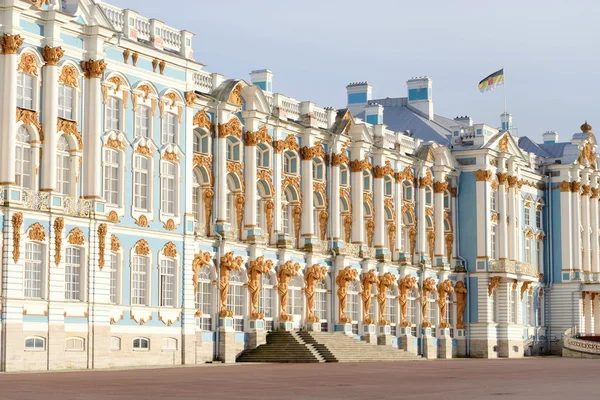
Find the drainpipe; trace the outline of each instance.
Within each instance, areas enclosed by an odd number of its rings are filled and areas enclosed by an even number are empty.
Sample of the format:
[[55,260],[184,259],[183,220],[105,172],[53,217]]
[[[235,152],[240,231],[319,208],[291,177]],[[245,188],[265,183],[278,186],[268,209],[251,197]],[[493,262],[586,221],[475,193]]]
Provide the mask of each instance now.
[[[222,255],[223,237],[216,228],[217,227],[216,220],[221,205],[220,205],[219,201],[215,201],[215,211],[212,219],[213,231],[218,239],[217,256],[215,264],[217,277],[217,281],[215,295],[216,300],[215,303],[216,307],[215,316],[215,360],[219,360],[219,311],[220,289],[220,260]],[[215,100],[215,137],[218,146],[219,128],[219,108],[220,100]],[[214,165],[218,165],[219,152],[217,148],[217,152],[213,152],[215,161]]]

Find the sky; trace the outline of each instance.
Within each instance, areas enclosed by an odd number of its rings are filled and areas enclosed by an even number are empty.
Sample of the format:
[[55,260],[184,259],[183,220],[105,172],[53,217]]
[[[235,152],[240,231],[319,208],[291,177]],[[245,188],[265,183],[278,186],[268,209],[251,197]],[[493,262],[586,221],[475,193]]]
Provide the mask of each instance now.
[[346,104],[346,84],[366,80],[373,86],[373,98],[407,97],[406,80],[416,76],[429,76],[433,81],[434,113],[451,118],[461,115],[471,116],[475,122],[498,126],[504,107],[502,87],[480,95],[477,85],[481,79],[501,68],[505,70],[507,105],[519,134],[539,141],[543,132],[553,129],[559,133],[559,140],[570,138],[585,120],[600,130],[600,116],[597,97],[600,93],[600,56],[598,42],[600,35],[600,0],[559,1],[555,0],[410,0],[372,0],[368,1],[308,0],[213,0],[108,0],[114,6],[133,9],[145,17],[158,19],[170,26],[195,33],[193,44],[196,61],[206,64],[205,70],[248,80],[250,70],[267,68],[274,72],[273,91],[302,101],[311,100],[321,107],[343,108]]

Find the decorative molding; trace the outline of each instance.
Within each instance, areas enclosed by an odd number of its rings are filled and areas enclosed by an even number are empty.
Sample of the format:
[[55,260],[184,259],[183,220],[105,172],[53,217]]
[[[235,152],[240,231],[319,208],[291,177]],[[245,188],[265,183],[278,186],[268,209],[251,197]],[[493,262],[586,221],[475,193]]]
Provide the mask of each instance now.
[[502,278],[499,276],[493,276],[492,278],[491,276],[490,282],[488,288],[488,296],[491,296],[493,291],[498,288],[499,283]]
[[413,276],[409,275],[405,275],[398,283],[399,294],[398,298],[400,307],[400,325],[404,327],[409,327],[412,325],[410,321],[407,320],[408,314],[408,298],[409,292],[413,289],[417,287],[417,278]]
[[588,141],[582,146],[580,154],[577,161],[579,164],[584,165],[586,160],[589,166],[593,169],[596,169],[596,157],[597,155],[595,151],[595,145],[590,141]]
[[140,215],[138,219],[135,220],[136,225],[140,226],[141,227],[148,227],[149,225],[147,217],[144,215]]
[[85,242],[85,237],[83,233],[79,228],[75,227],[70,232],[67,236],[67,242],[73,245],[83,245]]
[[158,66],[159,62],[160,61],[156,58],[155,57],[152,61],[152,64],[153,72],[156,73],[156,70]]
[[228,136],[232,136],[236,138],[241,140],[242,134],[242,126],[238,118],[234,116],[225,124],[218,124],[219,132],[219,138],[227,138]]
[[64,65],[58,78],[58,82],[68,86],[75,87],[75,88],[79,87],[79,81],[78,72],[74,66],[68,64]]
[[375,166],[373,170],[374,176],[376,178],[382,178],[385,176],[393,176],[394,172],[391,166],[391,164],[389,160],[387,160],[384,166]]
[[529,281],[524,281],[521,286],[520,293],[520,297],[522,301],[523,299],[524,293],[525,293],[531,284],[533,282]]
[[232,90],[229,95],[228,100],[229,103],[242,106],[241,88],[242,89],[241,83],[238,83]]
[[116,211],[112,210],[109,214],[108,216],[108,220],[113,223],[117,223],[120,222],[119,217]]
[[151,157],[153,152],[152,151],[148,146],[143,145],[139,145],[135,148],[134,153],[140,154],[145,156],[149,156]]
[[259,143],[263,143],[270,144],[271,142],[271,138],[269,134],[268,129],[264,126],[255,132],[249,132],[249,131],[244,134],[244,138],[245,146],[255,146]]
[[38,72],[39,68],[38,68],[35,56],[30,52],[25,52],[21,54],[21,59],[18,65],[18,70],[31,75],[38,76]]
[[243,232],[242,227],[243,217],[245,205],[245,198],[244,194],[241,193],[236,196],[235,201],[236,216],[237,228],[238,226],[239,239],[241,242]]
[[440,328],[449,328],[452,326],[447,321],[447,299],[449,293],[454,293],[453,283],[450,279],[446,279],[446,280],[438,285],[438,297],[437,301],[439,309],[439,324]]
[[187,107],[193,107],[196,99],[196,95],[194,91],[189,91],[185,92],[185,102]]
[[24,39],[19,35],[11,35],[6,33],[2,36],[0,36],[0,46],[2,46],[2,54],[6,55],[11,54],[16,54],[19,48],[23,45]]
[[285,150],[289,150],[299,152],[300,148],[299,144],[298,143],[293,135],[288,135],[284,141],[279,140],[274,142],[273,145],[275,153],[281,153]]
[[89,79],[96,78],[100,78],[104,72],[107,66],[106,62],[103,60],[96,60],[90,59],[90,60],[82,62],[82,69],[84,72],[85,78]]
[[422,327],[426,328],[432,326],[431,321],[428,321],[428,306],[429,300],[428,302],[429,293],[436,290],[436,281],[431,277],[429,277],[423,281],[422,293],[422,302],[421,306],[422,312]]
[[23,122],[24,125],[32,126],[35,127],[38,132],[40,137],[40,140],[43,144],[44,140],[44,134],[41,123],[39,121],[39,114],[37,111],[29,110],[17,107],[16,112],[16,122]]
[[32,224],[28,229],[28,235],[27,235],[29,240],[40,241],[45,241],[46,237],[45,229],[44,228],[41,224],[36,222],[37,223]]
[[350,166],[351,172],[362,172],[366,170],[370,170],[372,169],[372,165],[369,160],[368,156],[365,155],[364,159],[360,160],[356,160],[350,161]]
[[131,50],[126,48],[126,49],[123,50],[123,59],[125,64],[128,64],[128,60],[130,55],[131,55]]
[[[203,200],[205,211],[204,209],[205,215],[205,221],[211,221],[212,212],[213,204],[212,200],[215,194],[213,188],[207,188],[203,190]],[[206,228],[206,236],[210,236],[210,223],[205,224]]]
[[19,212],[13,215],[11,219],[12,226],[13,232],[13,259],[14,263],[18,262],[20,255],[20,236],[21,238],[20,230],[22,226],[23,220],[23,214]]
[[169,151],[165,151],[161,156],[162,161],[163,160],[170,161],[178,163],[180,162],[180,159],[177,153]]
[[233,311],[227,309],[227,301],[229,286],[229,278],[231,270],[241,270],[243,262],[242,256],[233,257],[235,252],[231,251],[222,256],[219,263],[220,272],[219,291],[219,315],[222,317],[233,317]]
[[467,295],[468,291],[467,291],[465,283],[460,279],[455,286],[456,299],[457,307],[457,320],[456,329],[465,329],[464,317],[464,313],[466,308],[467,302]]
[[[211,132],[214,130],[214,126],[205,110],[203,110],[196,113],[193,118],[193,125],[199,127],[197,128],[205,129]],[[189,102],[188,105],[189,107]]]
[[163,248],[163,252],[164,256],[174,258],[176,257],[178,253],[176,245],[172,242],[170,240]]
[[119,240],[113,233],[111,236],[111,251],[113,252],[117,252],[121,250],[121,245]]
[[132,63],[134,67],[137,66],[137,62],[139,57],[139,53],[136,51],[134,51],[132,55]]
[[406,180],[410,182],[412,184],[414,181],[414,175],[410,167],[406,167],[402,172],[395,172],[394,175],[395,180],[397,183]]
[[314,315],[314,311],[316,288],[317,282],[324,280],[327,275],[327,267],[319,264],[315,264],[311,267],[306,267],[304,274],[305,287],[304,290],[306,298],[306,316],[307,322],[320,322],[320,319]]
[[57,66],[60,61],[64,55],[64,50],[60,47],[51,47],[47,45],[42,49],[42,56],[47,66]]
[[107,225],[103,223],[98,226],[97,234],[98,232],[99,248],[99,257],[98,261],[99,269],[102,271],[105,265],[105,242],[107,231]]
[[161,75],[164,75],[164,71],[166,66],[166,62],[165,60],[161,60],[159,63],[159,70]]
[[60,264],[61,260],[62,237],[64,226],[64,220],[61,216],[54,221],[53,227],[54,225],[55,245],[55,252],[54,257],[55,265],[57,266]]
[[194,297],[196,296],[198,288],[198,284],[199,276],[200,272],[203,267],[208,265],[211,263],[212,259],[211,253],[207,252],[203,252],[194,254],[194,259],[192,264],[193,276],[192,278],[194,286]]
[[275,205],[273,200],[270,199],[264,202],[264,210],[266,218],[267,232],[269,236],[269,242],[271,235],[273,226]]
[[298,238],[300,237],[301,218],[302,214],[302,207],[299,205],[297,205],[293,208],[292,215],[294,223],[294,227],[295,237]]
[[293,316],[287,314],[287,306],[289,282],[290,282],[291,278],[297,276],[300,270],[300,264],[291,260],[287,261],[287,262],[280,264],[276,275],[278,284],[277,288],[279,296],[279,321],[293,321]]
[[134,246],[135,252],[135,254],[144,256],[148,256],[150,253],[150,248],[147,241],[143,239],[139,239]]
[[500,152],[508,152],[509,134],[507,133],[499,140],[498,145]]
[[449,185],[450,184],[446,181],[442,181],[444,182],[434,182],[433,189],[434,187],[434,193],[443,193],[448,189]]
[[164,229],[171,231],[175,230],[176,228],[176,226],[173,219],[169,218],[163,225]]
[[492,175],[492,171],[488,170],[478,170],[474,172],[476,179],[477,182],[484,181],[490,181]]
[[77,122],[68,120],[58,117],[57,124],[57,132],[62,132],[70,136],[74,136],[77,141],[78,145],[78,151],[83,151],[83,142],[81,133],[77,130]]
[[425,177],[423,177],[419,178],[419,186],[422,187],[429,187],[433,186],[433,178],[430,170],[428,169],[427,169]]
[[123,151],[125,150],[125,144],[117,137],[116,139],[108,138],[104,146],[107,147]]

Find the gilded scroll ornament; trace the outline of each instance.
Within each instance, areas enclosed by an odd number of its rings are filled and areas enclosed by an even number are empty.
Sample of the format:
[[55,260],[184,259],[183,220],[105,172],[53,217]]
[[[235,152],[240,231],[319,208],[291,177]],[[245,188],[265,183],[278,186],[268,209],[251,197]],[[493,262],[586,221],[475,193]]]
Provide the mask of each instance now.
[[103,60],[95,60],[91,59],[88,61],[82,61],[82,68],[84,72],[86,78],[90,79],[93,78],[100,78],[104,72],[107,66],[106,62]]
[[38,68],[35,56],[29,52],[24,52],[21,56],[20,61],[18,65],[18,70],[31,75],[38,76]]
[[464,318],[464,312],[466,308],[467,300],[467,291],[466,286],[462,280],[461,280],[456,283],[455,289],[457,304],[457,322],[456,329],[465,329]]
[[194,254],[194,259],[192,265],[193,277],[192,277],[194,288],[194,297],[196,296],[198,289],[198,283],[200,272],[203,267],[208,265],[211,263],[212,259],[211,253],[207,252],[202,252]]
[[248,288],[250,296],[250,318],[254,320],[260,319],[264,319],[264,314],[259,312],[259,303],[262,275],[270,272],[273,267],[273,262],[270,260],[265,260],[264,256],[261,256],[250,262],[247,272],[248,276]]
[[174,220],[170,218],[163,224],[164,229],[171,231],[175,230],[176,228],[176,226]]
[[16,54],[19,48],[23,45],[24,39],[19,35],[11,35],[6,33],[2,36],[0,36],[0,46],[2,46],[2,54],[6,55],[9,54]]
[[129,49],[124,49],[123,52],[123,59],[125,64],[128,64],[128,60],[131,54],[131,50]]
[[85,237],[83,233],[79,228],[75,227],[70,232],[67,236],[67,242],[73,245],[83,245],[85,241]]
[[437,300],[439,308],[440,324],[439,323],[440,328],[449,328],[452,326],[447,321],[447,302],[448,294],[454,292],[453,284],[451,280],[448,279],[438,285],[438,300]]
[[291,278],[297,276],[300,270],[300,264],[290,260],[278,266],[277,277],[278,284],[277,288],[280,301],[279,303],[280,313],[279,317],[280,321],[293,321],[293,316],[287,314],[287,306],[289,282],[290,282]]
[[346,165],[350,163],[350,161],[346,153],[346,151],[342,151],[341,153],[334,153],[332,156],[332,166],[339,166],[342,164],[346,164]]
[[447,257],[449,261],[452,257],[453,239],[453,234],[451,233],[446,233],[445,237],[446,251]]
[[193,107],[196,98],[196,94],[192,91],[187,91],[189,92],[185,92],[185,102],[187,107]]
[[372,297],[372,285],[379,285],[379,280],[375,271],[371,270],[368,272],[363,274],[361,281],[361,297],[363,305],[363,324],[375,324],[376,321],[370,316],[370,308]]
[[577,162],[582,165],[588,165],[595,170],[596,167],[596,153],[594,148],[594,144],[590,141],[587,141],[582,147]]
[[498,147],[501,153],[502,152],[507,152],[508,150],[509,139],[509,135],[507,132],[500,140],[498,143]]
[[346,266],[343,270],[339,271],[339,272],[336,278],[336,284],[338,288],[337,293],[339,301],[339,323],[350,323],[352,322],[351,318],[347,317],[346,313],[347,299],[347,290],[349,282],[358,280],[358,271],[350,266]]
[[177,256],[178,253],[176,245],[172,242],[171,241],[167,243],[166,243],[163,249],[163,252],[164,256],[173,258]]
[[42,56],[47,66],[56,66],[64,55],[64,50],[60,47],[51,47],[47,45],[42,49]]
[[119,240],[113,233],[111,236],[111,250],[112,252],[116,252],[120,251],[121,247],[121,245]]
[[492,171],[488,170],[478,170],[474,172],[476,180],[477,181],[490,181],[492,175]]
[[395,248],[396,228],[396,226],[394,222],[390,222],[388,225],[388,240],[389,248],[391,252],[394,252]]
[[242,98],[241,93],[242,87],[240,83],[238,83],[233,89],[230,93],[228,98],[228,102],[232,104],[238,105],[242,105]]
[[429,293],[436,290],[436,284],[434,278],[428,277],[423,283],[423,294],[421,307],[422,311],[422,327],[426,328],[432,326],[432,323],[428,319],[427,313],[428,309],[428,305],[429,301],[428,302]]
[[112,210],[109,214],[108,216],[108,220],[113,223],[118,223],[119,221],[119,217],[116,211]]
[[350,161],[350,166],[351,172],[363,172],[363,171],[372,169],[372,165],[368,157],[368,156],[365,155],[364,159],[360,160],[356,160]]
[[264,202],[264,210],[266,218],[266,223],[267,233],[269,236],[269,240],[270,240],[272,229],[273,228],[274,214],[275,205],[273,201],[273,200],[270,199]]
[[208,115],[205,110],[203,110],[196,113],[193,118],[193,125],[197,127],[202,129],[206,129],[207,131],[212,132],[214,128],[213,124],[208,116]]
[[147,217],[144,215],[140,215],[138,219],[135,220],[136,225],[140,226],[141,227],[148,227],[149,225]]
[[508,180],[508,174],[506,173],[497,173],[497,176],[499,185],[506,185]]
[[307,317],[307,322],[320,322],[320,319],[316,316],[314,314],[316,286],[318,282],[324,280],[326,276],[327,272],[327,267],[323,266],[319,264],[315,264],[311,267],[307,267],[304,274],[305,290],[307,309],[306,313]]
[[213,188],[206,188],[203,192],[203,200],[205,216],[205,221],[207,221],[206,225],[206,236],[210,236],[210,224],[212,213],[213,203],[212,201],[215,194]]
[[292,215],[294,223],[294,227],[295,237],[298,238],[300,237],[300,229],[301,223],[302,209],[300,205],[297,205],[293,208]]
[[22,226],[23,220],[23,216],[20,212],[13,215],[11,220],[13,232],[13,260],[16,264],[18,262],[20,255],[20,241],[21,235],[20,230]]
[[374,234],[375,224],[372,218],[370,218],[366,220],[366,226],[367,240],[367,244],[369,247],[373,247],[373,240]]
[[35,127],[39,134],[40,140],[43,144],[44,140],[44,134],[41,123],[39,121],[39,114],[38,112],[17,107],[16,118],[16,122],[23,122],[24,125],[31,126]]
[[55,245],[55,253],[54,257],[55,265],[57,266],[60,264],[61,260],[62,235],[64,227],[64,220],[61,216],[54,221],[53,227],[54,225]]
[[443,181],[441,182],[434,182],[434,186],[433,184],[434,189],[434,193],[441,193],[445,192],[448,188],[449,184],[447,181]]
[[493,292],[493,291],[497,289],[501,278],[500,276],[493,276],[490,281],[488,289],[488,296],[491,296]]
[[272,171],[270,170],[261,169],[257,170],[256,175],[258,181],[262,180],[266,182],[269,188],[269,192],[270,194],[274,194],[275,192],[271,175]]
[[169,151],[166,151],[162,154],[161,159],[163,160],[170,161],[178,163],[180,162],[180,159],[177,153]]
[[419,186],[422,187],[431,187],[433,184],[433,177],[429,169],[427,169],[425,176],[419,178]]
[[287,150],[299,152],[300,148],[298,143],[293,135],[288,135],[285,140],[281,141],[282,140],[275,141],[273,145],[275,153],[281,153],[285,150]]
[[398,282],[399,294],[399,302],[401,314],[401,319],[400,324],[404,327],[409,327],[413,324],[407,319],[408,315],[408,297],[409,293],[412,289],[416,287],[417,278],[410,275],[406,275]]
[[81,133],[77,130],[77,122],[64,119],[59,117],[57,121],[57,132],[62,132],[70,136],[74,136],[77,141],[78,145],[78,151],[83,151],[83,142]]
[[236,219],[240,242],[242,239],[242,233],[243,235],[242,226],[243,218],[245,203],[245,196],[242,194],[238,194],[235,199]]
[[77,88],[79,85],[79,80],[78,73],[75,67],[67,64],[61,70],[58,80],[59,83],[63,83],[64,85],[73,87]]
[[42,241],[46,240],[46,235],[44,227],[39,223],[36,222],[29,227],[28,231],[28,235],[27,235],[29,240]]
[[227,138],[228,136],[232,136],[236,138],[241,140],[242,134],[242,125],[237,117],[232,117],[228,123],[224,124],[219,124],[218,129],[219,127],[219,138]]
[[135,252],[135,254],[139,255],[146,256],[150,254],[150,249],[149,245],[147,241],[143,239],[139,239],[134,246]]
[[98,235],[99,243],[99,260],[98,258],[99,269],[101,270],[104,268],[105,264],[105,240],[107,232],[107,228],[106,224],[102,223],[104,224],[100,224],[97,231]]
[[351,237],[352,217],[351,215],[346,215],[344,218],[344,228],[345,240],[346,244],[351,242]]
[[137,66],[137,62],[139,57],[139,53],[136,51],[134,51],[132,55],[132,63],[134,67]]
[[396,281],[396,276],[390,272],[386,272],[386,273],[379,277],[377,286],[378,288],[377,298],[379,307],[379,325],[390,325],[391,321],[385,319],[385,314],[387,298],[387,289],[394,286]]
[[522,283],[520,291],[520,297],[522,301],[523,299],[524,293],[525,293],[531,284],[533,282],[529,281],[526,281]]
[[229,278],[231,270],[241,270],[243,262],[242,257],[238,256],[234,257],[233,251],[230,251],[220,258],[220,283],[219,281],[220,296],[219,315],[222,317],[233,317],[233,311],[227,309],[227,300],[229,288]]
[[164,75],[165,68],[166,66],[166,62],[165,60],[161,60],[159,63],[159,70],[161,75]]
[[244,135],[244,141],[246,146],[255,146],[259,143],[263,143],[270,144],[271,140],[268,129],[264,126],[255,132],[246,132]]
[[156,58],[155,57],[152,61],[152,64],[153,72],[156,73],[156,70],[158,66],[159,62],[160,61]]

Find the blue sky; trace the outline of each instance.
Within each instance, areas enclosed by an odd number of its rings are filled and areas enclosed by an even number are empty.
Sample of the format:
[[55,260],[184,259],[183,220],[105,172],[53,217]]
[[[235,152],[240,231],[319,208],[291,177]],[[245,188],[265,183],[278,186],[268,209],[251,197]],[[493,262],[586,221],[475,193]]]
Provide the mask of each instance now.
[[330,106],[337,108],[346,106],[345,85],[355,81],[368,81],[373,87],[373,98],[406,96],[406,79],[426,75],[433,79],[434,112],[446,116],[469,115],[476,121],[498,126],[503,107],[502,88],[481,95],[477,88],[478,81],[501,67],[505,68],[509,111],[513,116],[518,133],[539,140],[545,130],[556,130],[562,140],[571,136],[586,119],[600,131],[600,114],[598,108],[600,81],[598,45],[600,5],[599,1],[515,0],[496,1],[480,0],[430,0],[426,1],[384,0],[359,1],[353,0],[305,0],[297,2],[277,0],[217,0],[212,2],[201,0],[109,0],[116,6],[133,9],[146,17],[159,19],[173,27],[194,32],[194,48],[196,60],[207,65],[205,70],[248,80],[250,70],[268,68],[274,72],[273,90],[302,101],[311,100],[321,107]]

